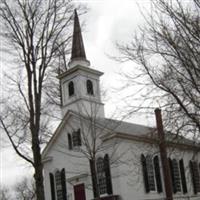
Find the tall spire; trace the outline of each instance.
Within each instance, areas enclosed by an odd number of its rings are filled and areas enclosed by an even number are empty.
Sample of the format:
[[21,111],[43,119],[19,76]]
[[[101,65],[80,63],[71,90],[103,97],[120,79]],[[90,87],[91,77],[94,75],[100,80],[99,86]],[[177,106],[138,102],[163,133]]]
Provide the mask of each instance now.
[[80,65],[89,66],[89,61],[87,61],[84,47],[84,43],[83,42],[81,30],[78,15],[76,9],[74,11],[74,22],[73,39],[72,44],[71,57],[71,61],[69,63],[69,67],[71,68],[77,65]]

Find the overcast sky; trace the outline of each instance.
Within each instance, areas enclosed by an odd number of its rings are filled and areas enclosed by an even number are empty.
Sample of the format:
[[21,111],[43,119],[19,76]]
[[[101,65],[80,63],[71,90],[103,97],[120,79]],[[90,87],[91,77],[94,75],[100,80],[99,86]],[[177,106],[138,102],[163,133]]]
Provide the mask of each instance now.
[[[129,41],[132,35],[136,30],[137,26],[143,23],[143,22],[137,3],[142,7],[149,10],[149,1],[147,0],[103,0],[96,0],[86,1],[82,0],[77,2],[86,3],[90,9],[88,13],[84,18],[86,22],[86,26],[83,35],[84,42],[87,58],[91,62],[91,66],[105,73],[101,80],[102,86],[108,90],[107,104],[106,102],[105,110],[107,115],[116,108],[112,105],[117,104],[118,98],[111,91],[112,88],[115,88],[121,84],[121,79],[117,74],[121,71],[127,68],[134,69],[134,64],[120,64],[108,58],[107,54],[112,56],[117,54],[114,44],[117,41],[126,42],[124,41]],[[1,149],[0,166],[0,179],[1,183],[11,186],[17,181],[24,175],[31,173],[31,168],[24,164],[18,156],[14,153],[12,149],[5,148]],[[2,145],[2,137],[1,139],[1,147]],[[81,18],[80,21],[84,21]]]

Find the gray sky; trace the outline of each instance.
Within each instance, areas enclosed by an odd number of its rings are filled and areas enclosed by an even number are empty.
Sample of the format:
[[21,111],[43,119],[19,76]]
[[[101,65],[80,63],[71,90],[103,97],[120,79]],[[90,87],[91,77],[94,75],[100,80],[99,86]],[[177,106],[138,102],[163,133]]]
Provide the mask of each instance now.
[[[105,108],[106,114],[111,113],[115,110],[114,104],[120,106],[120,99],[115,94],[111,92],[111,88],[115,88],[121,86],[121,78],[117,75],[120,71],[134,69],[134,63],[120,64],[108,58],[107,54],[112,55],[117,55],[116,49],[114,47],[114,42],[119,41],[123,42],[128,41],[136,29],[137,26],[143,23],[143,21],[137,5],[138,3],[143,7],[149,10],[149,0],[94,0],[86,1],[82,0],[76,2],[86,3],[90,8],[90,12],[83,18],[86,22],[86,26],[83,35],[84,42],[87,58],[91,61],[91,66],[105,73],[101,80],[102,86],[108,90],[107,95]],[[20,178],[29,173],[32,173],[30,168],[16,155],[12,149],[6,148],[1,148],[0,159],[0,183],[2,183],[10,186],[20,180]],[[0,140],[1,141],[0,148],[3,145],[2,134]]]

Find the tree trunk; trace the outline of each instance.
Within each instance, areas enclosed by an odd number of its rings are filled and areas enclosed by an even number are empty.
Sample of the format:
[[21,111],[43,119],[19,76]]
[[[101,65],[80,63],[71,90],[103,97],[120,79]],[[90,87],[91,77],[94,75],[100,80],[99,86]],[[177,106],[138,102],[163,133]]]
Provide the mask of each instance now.
[[34,165],[34,169],[35,171],[34,176],[36,188],[36,192],[37,200],[45,200],[44,190],[44,186],[43,181],[44,181],[43,176],[43,167],[41,155],[40,148],[40,144],[37,134],[33,136],[32,147],[33,153]]
[[166,147],[165,138],[162,121],[161,110],[157,108],[155,111],[156,118],[157,130],[160,144],[159,142],[159,146],[162,165],[162,169],[164,177],[165,191],[166,195],[166,199],[169,200],[173,200],[172,184],[170,172],[169,164],[167,156],[167,151]]
[[90,162],[90,167],[92,182],[93,192],[94,198],[98,198],[100,197],[98,183],[96,169],[96,165],[95,160],[91,159]]

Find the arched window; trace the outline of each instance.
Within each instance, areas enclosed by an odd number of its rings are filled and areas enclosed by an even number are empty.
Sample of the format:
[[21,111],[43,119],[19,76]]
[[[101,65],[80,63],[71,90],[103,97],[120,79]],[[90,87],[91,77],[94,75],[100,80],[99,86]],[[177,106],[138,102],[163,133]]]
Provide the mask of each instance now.
[[100,157],[97,160],[96,164],[97,170],[97,174],[98,182],[99,190],[100,194],[105,194],[107,192],[106,177],[105,171],[104,168],[104,159]]
[[144,180],[145,189],[147,193],[151,191],[156,191],[157,188],[157,192],[160,193],[163,191],[162,184],[160,169],[159,157],[157,155],[154,157],[150,155],[144,156],[142,153],[141,158],[142,168]]
[[87,88],[87,93],[90,95],[94,95],[93,86],[93,84],[91,80],[87,80],[86,84]]
[[69,96],[75,95],[74,94],[74,85],[73,81],[70,81],[68,85],[68,92]]

